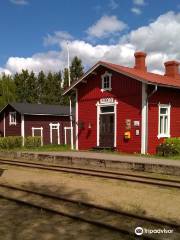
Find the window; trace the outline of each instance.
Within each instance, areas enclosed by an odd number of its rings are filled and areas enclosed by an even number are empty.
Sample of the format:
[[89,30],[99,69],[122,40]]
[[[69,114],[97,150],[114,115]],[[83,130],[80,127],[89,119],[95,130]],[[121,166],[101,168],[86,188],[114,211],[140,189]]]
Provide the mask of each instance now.
[[170,105],[167,105],[159,104],[159,129],[158,138],[163,137],[170,137]]
[[102,114],[105,113],[114,113],[114,106],[104,106],[100,108],[100,110]]
[[111,85],[111,75],[113,75],[107,72],[106,72],[101,76],[102,80],[102,89],[100,90],[104,91],[108,91],[107,90],[111,91],[112,90]]
[[10,112],[9,115],[9,124],[12,125],[16,125],[16,112]]

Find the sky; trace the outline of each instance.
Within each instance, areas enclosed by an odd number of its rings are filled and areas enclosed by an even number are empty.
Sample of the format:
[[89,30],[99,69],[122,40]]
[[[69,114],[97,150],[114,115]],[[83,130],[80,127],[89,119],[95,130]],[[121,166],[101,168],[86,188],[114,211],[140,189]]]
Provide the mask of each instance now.
[[41,70],[46,72],[51,71],[55,72],[62,70],[67,66],[67,41],[69,47],[70,59],[77,55],[81,59],[86,70],[100,60],[107,61],[126,66],[132,67],[134,63],[134,51],[144,51],[148,54],[147,61],[148,71],[159,73],[164,73],[164,62],[170,60],[180,60],[180,0],[0,0],[0,73],[4,72],[8,74],[13,74],[24,69],[33,70],[36,74]]

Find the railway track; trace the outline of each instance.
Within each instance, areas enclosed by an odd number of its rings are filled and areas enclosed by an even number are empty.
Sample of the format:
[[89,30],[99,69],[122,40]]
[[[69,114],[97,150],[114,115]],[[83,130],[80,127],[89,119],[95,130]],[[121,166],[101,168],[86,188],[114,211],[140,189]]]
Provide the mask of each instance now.
[[108,171],[95,169],[91,169],[76,167],[63,166],[52,164],[44,163],[40,163],[27,161],[0,159],[0,164],[30,168],[49,170],[68,173],[79,174],[88,176],[92,176],[110,179],[121,180],[140,183],[164,187],[169,187],[173,188],[180,189],[180,180],[170,179],[168,179],[153,177],[138,174],[130,173],[125,173],[113,171]]
[[[134,229],[138,226],[145,228],[156,229],[163,228],[169,229],[173,229],[174,233],[173,235],[173,239],[180,239],[180,224],[167,222],[162,220],[140,216],[117,210],[95,204],[85,202],[85,201],[71,199],[52,194],[47,193],[43,193],[39,191],[35,190],[25,189],[20,187],[4,184],[0,184],[0,197],[36,208],[41,209],[72,218],[76,220],[81,221],[114,231],[117,231],[122,234],[131,236],[133,240],[135,236]],[[166,239],[164,235],[158,235],[154,236],[143,235],[142,239]]]

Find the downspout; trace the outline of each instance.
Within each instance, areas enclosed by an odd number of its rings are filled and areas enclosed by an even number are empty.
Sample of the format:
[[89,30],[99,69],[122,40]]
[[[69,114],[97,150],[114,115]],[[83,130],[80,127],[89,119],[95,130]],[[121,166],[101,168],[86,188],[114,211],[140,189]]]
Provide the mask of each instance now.
[[148,106],[150,97],[154,95],[157,91],[158,90],[158,86],[156,84],[155,87],[153,91],[148,95],[147,94],[146,103],[146,152],[147,154],[148,146],[148,113],[149,107]]

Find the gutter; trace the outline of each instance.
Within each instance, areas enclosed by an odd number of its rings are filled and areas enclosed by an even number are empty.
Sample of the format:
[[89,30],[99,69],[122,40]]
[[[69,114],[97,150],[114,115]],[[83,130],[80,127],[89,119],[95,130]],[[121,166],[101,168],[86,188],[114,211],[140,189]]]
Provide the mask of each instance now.
[[158,89],[158,85],[155,85],[155,87],[153,91],[148,95],[147,94],[146,103],[146,141],[145,139],[146,143],[146,152],[147,154],[148,146],[148,129],[149,131],[148,126],[148,109],[149,109],[148,105],[148,101],[150,98],[151,97],[156,93]]

